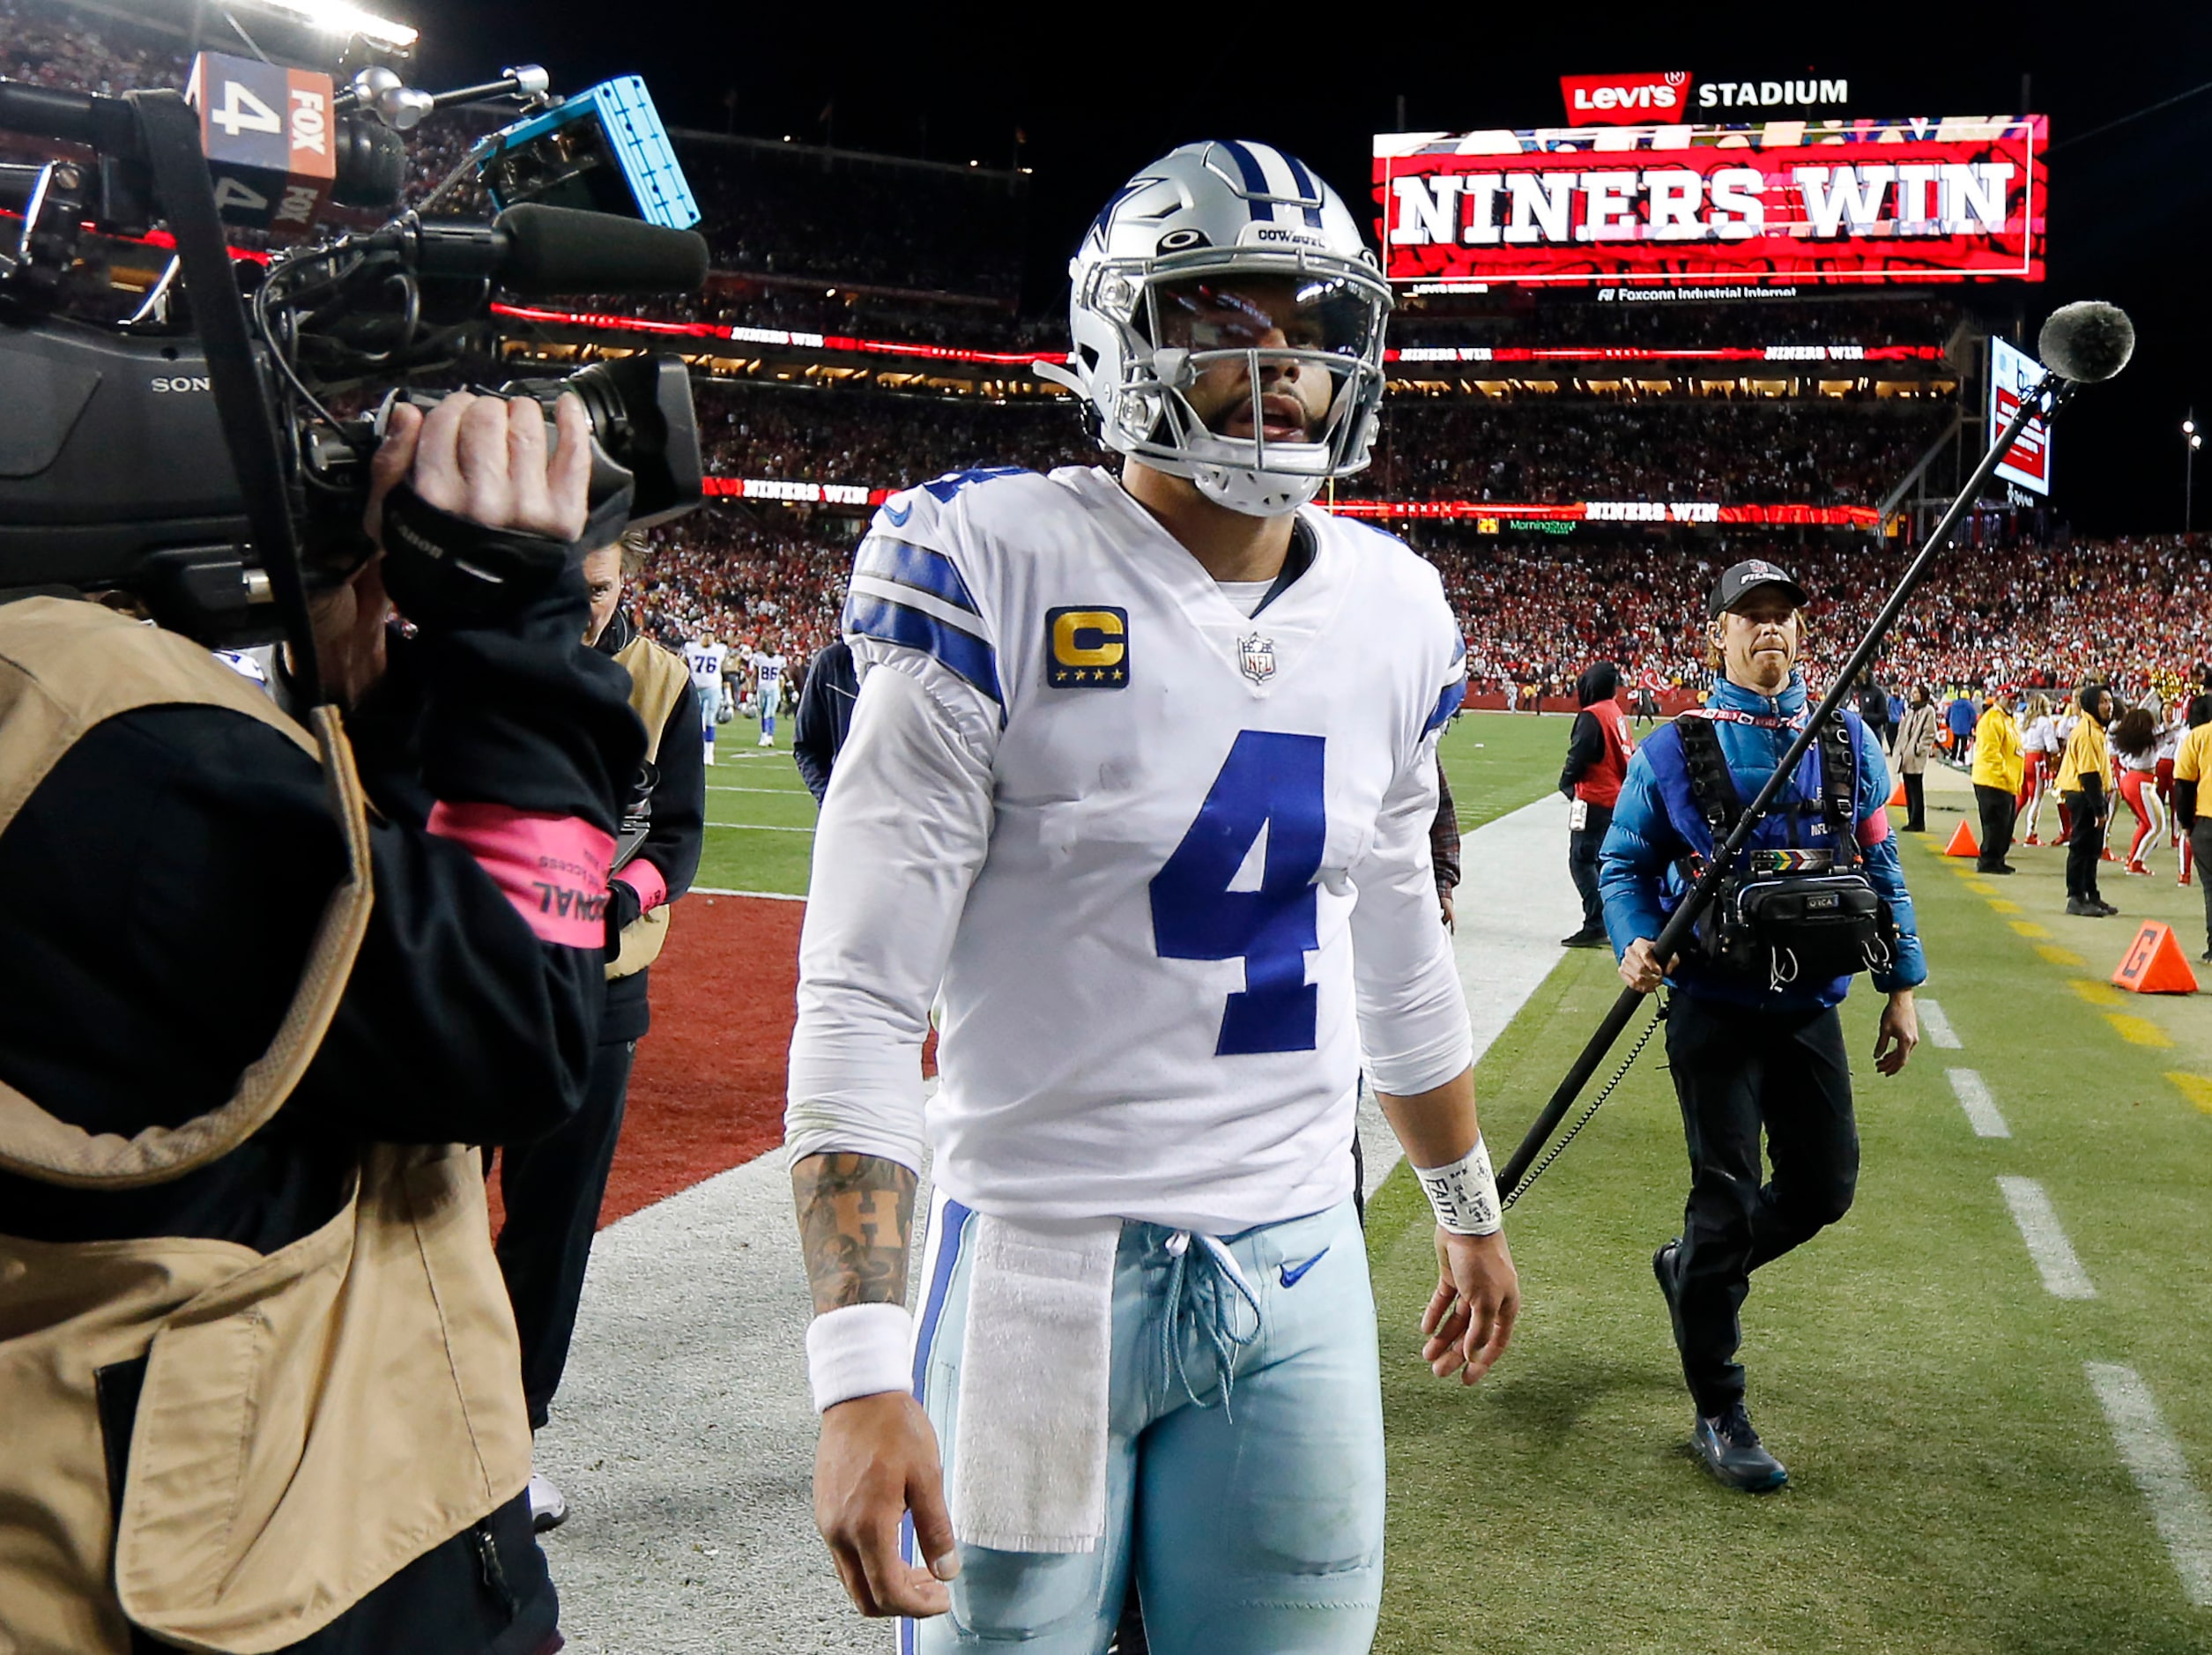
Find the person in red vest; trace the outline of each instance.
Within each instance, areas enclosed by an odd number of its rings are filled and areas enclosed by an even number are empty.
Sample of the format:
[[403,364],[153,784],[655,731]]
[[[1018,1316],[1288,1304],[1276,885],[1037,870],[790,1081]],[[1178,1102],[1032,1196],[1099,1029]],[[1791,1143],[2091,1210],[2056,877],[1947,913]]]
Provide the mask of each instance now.
[[1610,826],[1629,757],[1636,748],[1620,701],[1620,672],[1614,662],[1598,661],[1577,680],[1579,706],[1558,787],[1571,801],[1569,868],[1583,905],[1582,924],[1562,946],[1571,949],[1609,946],[1603,922],[1598,876],[1599,852]]

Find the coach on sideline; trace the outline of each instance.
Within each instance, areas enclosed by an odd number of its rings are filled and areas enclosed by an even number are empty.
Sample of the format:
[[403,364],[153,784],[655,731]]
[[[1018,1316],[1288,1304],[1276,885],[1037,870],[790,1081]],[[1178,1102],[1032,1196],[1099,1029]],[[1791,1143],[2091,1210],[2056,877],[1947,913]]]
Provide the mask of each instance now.
[[[563,397],[553,446],[539,404],[459,394],[422,416],[401,404],[373,464],[369,531],[406,510],[401,550],[307,569],[323,683],[341,707],[361,705],[385,673],[388,591],[413,624],[419,766],[367,813],[345,735],[318,711],[319,744],[262,690],[189,641],[93,603],[44,596],[0,605],[0,954],[11,962],[0,1033],[0,1646],[21,1655],[121,1655],[174,1646],[326,1655],[534,1655],[559,1647],[555,1595],[525,1510],[530,1445],[513,1324],[489,1242],[477,1144],[516,1141],[557,1128],[583,1096],[603,1001],[605,893],[619,807],[643,746],[620,668],[582,645],[587,602],[575,565],[492,610],[451,603],[437,574],[501,530],[552,562],[583,532],[591,449],[581,402]],[[367,738],[361,773],[382,776]]]
[[[640,574],[650,547],[642,532],[630,531],[619,542],[587,553],[582,566],[591,609],[583,641],[626,671],[631,705],[647,731],[646,756],[624,805],[609,893],[608,930],[619,950],[606,964],[605,1003],[583,1106],[555,1132],[531,1143],[507,1146],[498,1155],[505,1220],[495,1251],[512,1302],[521,1345],[524,1392],[533,1434],[546,1424],[569,1351],[592,1243],[625,1112],[627,1090],[638,1043],[649,1030],[648,970],[665,943],[672,904],[687,892],[697,871],[703,837],[704,768],[699,700],[684,660],[640,631],[620,602],[625,579]],[[567,1500],[550,1480],[533,1473],[530,1488],[532,1525],[542,1533],[567,1520]]]
[[[1748,1493],[1779,1488],[1787,1474],[1753,1428],[1747,1414],[1739,1317],[1752,1273],[1843,1217],[1852,1202],[1859,1159],[1849,1065],[1837,1008],[1852,976],[1784,967],[1778,946],[1766,963],[1748,967],[1711,957],[1659,961],[1652,944],[1686,892],[1683,867],[1708,857],[1767,780],[1809,715],[1807,688],[1796,668],[1807,592],[1774,564],[1754,559],[1726,569],[1710,597],[1711,702],[1650,737],[1631,761],[1600,865],[1606,923],[1628,986],[1644,994],[1671,983],[1666,1045],[1686,1130],[1692,1176],[1681,1235],[1652,1258],[1695,1406],[1692,1446],[1716,1479]],[[1926,975],[1885,805],[1889,786],[1879,747],[1856,712],[1839,712],[1752,834],[1736,872],[1861,873],[1889,909],[1895,931],[1873,956],[1874,987],[1888,994],[1874,1054],[1880,1072],[1898,1073],[1919,1040],[1913,991]],[[1802,930],[1758,938],[1813,954],[1822,943]],[[1760,1180],[1762,1128],[1772,1176]]]

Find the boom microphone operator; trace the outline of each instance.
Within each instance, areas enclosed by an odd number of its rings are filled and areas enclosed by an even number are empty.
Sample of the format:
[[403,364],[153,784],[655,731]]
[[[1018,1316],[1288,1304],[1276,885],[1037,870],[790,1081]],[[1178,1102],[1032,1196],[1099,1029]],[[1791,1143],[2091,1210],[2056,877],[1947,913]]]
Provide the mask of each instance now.
[[[2110,380],[2127,366],[2135,344],[2133,324],[2119,307],[2086,300],[2063,307],[2051,315],[2038,335],[2038,352],[2047,371],[2020,404],[1956,495],[1849,657],[1835,672],[1830,689],[1727,835],[1652,943],[1652,955],[1661,962],[1674,960],[1693,935],[1753,834],[1869,664],[1881,644],[2004,456],[2032,419],[2054,418],[2080,386]],[[1625,988],[1559,1084],[1497,1179],[1504,1205],[1512,1206],[1610,1095],[1612,1085],[1601,1091],[1540,1163],[1537,1161],[1585,1087],[1632,1019],[1644,995]]]

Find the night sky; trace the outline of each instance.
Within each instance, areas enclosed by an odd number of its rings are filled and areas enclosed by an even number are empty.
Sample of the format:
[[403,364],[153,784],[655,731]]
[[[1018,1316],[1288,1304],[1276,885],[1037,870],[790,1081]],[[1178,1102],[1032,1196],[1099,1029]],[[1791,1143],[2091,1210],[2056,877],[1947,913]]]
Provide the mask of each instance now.
[[[1640,7],[1657,25],[1622,26],[1622,5],[1498,4],[1418,7],[958,8],[731,7],[728,24],[697,25],[705,9],[655,8],[670,26],[626,35],[604,3],[397,0],[393,10],[427,26],[421,79],[431,85],[462,83],[520,60],[546,63],[560,91],[625,71],[644,74],[670,123],[722,129],[734,118],[738,131],[820,142],[852,147],[1006,167],[1022,132],[1021,162],[1035,168],[1027,293],[1035,308],[1059,304],[1066,256],[1104,196],[1144,161],[1179,142],[1211,136],[1261,137],[1302,154],[1361,209],[1367,203],[1370,134],[1395,128],[1399,97],[1414,130],[1558,124],[1560,74],[1687,69],[1700,81],[1817,75],[1851,81],[1850,115],[1884,117],[2018,112],[2025,73],[2033,110],[2052,117],[2049,280],[1977,290],[1978,308],[2023,315],[2029,339],[2049,308],[2080,297],[2104,297],[2127,308],[2140,330],[2136,360],[2120,381],[2077,400],[2054,438],[2055,506],[2083,532],[2178,530],[2182,514],[2184,412],[2212,416],[2212,345],[2199,298],[2212,244],[2212,90],[2096,137],[2091,130],[2212,79],[2212,4],[1969,7],[1953,4]],[[2196,523],[2212,527],[2211,465]]]

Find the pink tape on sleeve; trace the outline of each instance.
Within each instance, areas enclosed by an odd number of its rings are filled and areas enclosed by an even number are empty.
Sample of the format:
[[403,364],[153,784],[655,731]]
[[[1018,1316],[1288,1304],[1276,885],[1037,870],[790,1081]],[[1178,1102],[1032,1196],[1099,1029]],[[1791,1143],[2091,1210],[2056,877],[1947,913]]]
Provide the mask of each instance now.
[[598,948],[604,946],[607,879],[614,846],[612,838],[580,819],[522,812],[491,803],[437,803],[428,817],[428,832],[462,845],[504,893],[541,941],[570,947]]
[[668,902],[668,893],[664,876],[655,865],[641,858],[630,863],[616,873],[615,878],[631,887],[638,896],[641,914],[650,911]]
[[1877,808],[1873,813],[1860,821],[1858,827],[1857,836],[1861,847],[1870,847],[1882,842],[1890,837],[1891,828],[1886,808]]

